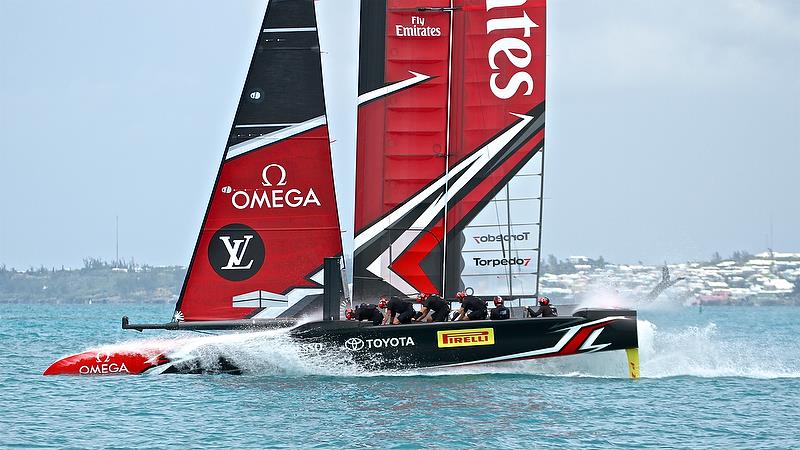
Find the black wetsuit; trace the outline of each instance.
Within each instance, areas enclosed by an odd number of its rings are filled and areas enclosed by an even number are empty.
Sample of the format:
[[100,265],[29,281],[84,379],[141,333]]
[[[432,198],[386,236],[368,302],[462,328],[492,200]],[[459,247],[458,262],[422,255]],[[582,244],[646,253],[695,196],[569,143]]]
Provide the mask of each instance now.
[[461,306],[467,313],[467,317],[471,320],[482,320],[486,319],[488,312],[486,302],[475,296],[467,296],[461,301]]
[[502,305],[491,310],[490,315],[490,320],[505,320],[510,318],[510,309]]
[[421,303],[423,306],[429,309],[429,314],[434,322],[442,322],[446,321],[450,310],[448,302],[447,302],[437,295],[431,295]]
[[537,316],[546,317],[555,317],[556,314],[553,308],[549,305],[541,305],[538,310],[534,311],[529,307],[532,317],[539,317]]
[[384,317],[376,305],[363,303],[354,309],[354,316],[355,320],[359,321],[366,320],[371,320],[374,325],[380,325],[382,322]]
[[396,319],[402,324],[406,324],[411,323],[411,319],[415,317],[416,313],[412,303],[403,300],[398,297],[392,296],[387,305],[387,309],[389,311],[389,317],[395,316]]

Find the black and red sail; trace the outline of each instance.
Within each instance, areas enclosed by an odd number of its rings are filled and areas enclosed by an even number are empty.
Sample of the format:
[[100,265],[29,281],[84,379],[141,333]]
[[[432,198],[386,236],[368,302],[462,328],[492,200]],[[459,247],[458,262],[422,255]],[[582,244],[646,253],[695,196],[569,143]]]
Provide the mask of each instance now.
[[340,255],[342,250],[332,173],[328,131],[325,112],[319,44],[313,0],[271,0],[268,4],[224,155],[176,310],[176,317],[183,320],[225,320],[258,317],[273,317],[298,314],[321,293],[321,270],[324,257]]
[[523,295],[535,292],[537,282],[542,152],[544,140],[545,48],[545,0],[363,0],[361,22],[354,270],[354,298],[358,301],[386,293],[438,292],[450,296],[467,285],[480,294]]

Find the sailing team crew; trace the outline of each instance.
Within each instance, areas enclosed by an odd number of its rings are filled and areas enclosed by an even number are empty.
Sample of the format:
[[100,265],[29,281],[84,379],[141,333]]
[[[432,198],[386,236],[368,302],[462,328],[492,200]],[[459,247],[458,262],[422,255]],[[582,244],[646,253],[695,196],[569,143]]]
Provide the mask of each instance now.
[[473,295],[468,295],[464,292],[459,292],[455,295],[461,300],[461,304],[456,321],[472,320],[482,320],[486,319],[488,312],[486,302]]
[[420,322],[446,322],[450,309],[449,303],[436,294],[419,294],[416,301],[421,304],[422,308],[415,321]]
[[384,317],[377,305],[373,304],[362,303],[354,309],[348,308],[345,311],[345,316],[347,320],[355,320],[357,321],[368,320],[372,321],[373,325],[380,325],[383,321]]
[[550,305],[550,301],[548,297],[543,296],[539,298],[539,307],[535,312],[531,307],[527,307],[530,316],[535,318],[539,316],[544,317],[554,317],[558,315],[555,308]]
[[414,319],[417,313],[412,304],[396,296],[392,296],[389,298],[382,296],[378,304],[379,308],[387,310],[382,324],[390,324],[394,325],[411,323],[412,319]]
[[495,306],[490,313],[490,320],[505,320],[510,318],[510,308],[505,307],[503,298],[499,296],[495,296],[493,302]]
[[[347,307],[345,314],[347,320],[370,320],[374,325],[399,324],[409,324],[413,322],[447,322],[450,311],[449,302],[436,294],[419,293],[415,301],[423,306],[418,313],[409,299],[404,299],[397,296],[381,296],[378,305],[363,303],[353,309]],[[453,314],[452,321],[479,320],[485,320],[488,315],[491,320],[506,320],[511,318],[511,309],[505,306],[504,299],[498,295],[493,298],[494,308],[489,312],[485,301],[473,295],[469,295],[462,291],[457,293],[456,297],[460,302],[460,309]],[[539,308],[535,310],[531,307],[527,307],[529,317],[557,317],[557,311],[550,303],[549,298],[543,296],[538,299]],[[386,309],[385,314],[380,311]]]

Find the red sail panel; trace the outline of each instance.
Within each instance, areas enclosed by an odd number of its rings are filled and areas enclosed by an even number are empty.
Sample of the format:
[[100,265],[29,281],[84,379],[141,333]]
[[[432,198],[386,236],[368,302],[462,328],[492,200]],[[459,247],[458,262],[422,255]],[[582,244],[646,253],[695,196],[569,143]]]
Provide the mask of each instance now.
[[[354,296],[358,301],[383,293],[441,292],[450,295],[463,286],[465,230],[505,186],[509,203],[519,200],[510,193],[514,180],[543,145],[545,74],[545,2],[541,0],[457,0],[441,2],[414,0],[389,0],[381,10],[378,1],[363,0],[362,7],[361,59],[360,63],[355,252],[354,259]],[[518,215],[506,213],[509,230]]]
[[[378,61],[364,58],[362,72],[358,126],[355,226],[357,234],[385,215],[406,203],[409,198],[446,171],[450,36],[450,13],[441,11],[420,11],[409,7],[410,1],[390,0],[375,16],[361,19],[381,21],[380,27],[386,35],[368,36],[370,27],[362,22],[362,55],[370,39],[382,39],[384,53]],[[390,226],[378,237],[386,243],[374,257],[386,261],[379,265],[379,275],[364,266],[354,270],[355,298],[374,297],[377,291],[365,295],[364,287],[377,280],[376,288],[385,293],[383,279],[393,279],[393,284],[406,292],[411,285],[440,285],[442,279],[430,279],[423,270],[415,274],[392,272],[388,269],[393,253],[402,253],[419,231],[407,233],[407,228],[417,228],[438,244],[442,242],[443,229],[435,230],[423,229],[427,224]],[[373,69],[370,64],[382,64],[382,76],[378,83],[364,88],[364,71]],[[354,259],[356,268],[370,258],[357,249]],[[428,7],[446,7],[451,3],[446,0],[427,2]],[[391,91],[391,95],[370,96],[385,86]],[[425,208],[436,200],[432,197],[421,200],[418,207]],[[437,211],[434,216],[443,217],[444,211]],[[410,81],[414,87],[406,86]]]
[[[445,158],[447,118],[449,33],[449,13],[429,12],[421,13],[409,8],[410,1],[394,0],[387,3],[385,35],[386,60],[373,62],[385,65],[385,84],[397,83],[413,78],[415,72],[430,78],[413,89],[401,89],[388,96],[360,105],[358,117],[356,208],[355,226],[357,231],[394,208],[445,171]],[[450,1],[440,0],[428,6],[448,6]]]
[[324,258],[341,255],[342,247],[334,189],[328,131],[325,114],[319,46],[313,0],[298,0],[290,2],[269,1],[229,139],[176,310],[176,319],[190,321],[243,319],[298,315],[314,307],[322,292],[322,267]]
[[454,164],[518,119],[510,113],[525,114],[545,101],[545,67],[546,49],[545,32],[546,0],[461,0],[463,14],[454,14],[454,35],[460,37],[453,42],[454,60],[461,64],[461,70],[453,70],[453,98],[451,161]]
[[333,185],[327,127],[321,126],[301,135],[264,147],[228,161],[224,164],[213,194],[210,208],[202,230],[196,255],[190,271],[180,310],[186,320],[207,320],[236,319],[250,317],[268,304],[278,308],[283,295],[287,308],[291,291],[303,288],[319,288],[319,284],[309,279],[321,269],[323,257],[341,254],[340,234]]

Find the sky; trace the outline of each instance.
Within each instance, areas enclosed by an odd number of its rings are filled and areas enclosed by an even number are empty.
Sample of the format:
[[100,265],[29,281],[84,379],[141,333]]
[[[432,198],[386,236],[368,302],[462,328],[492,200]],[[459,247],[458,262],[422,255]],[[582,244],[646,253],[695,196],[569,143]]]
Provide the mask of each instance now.
[[[800,250],[800,1],[792,0],[550,0],[548,4],[546,169],[543,254],[602,256],[608,261],[657,263],[707,259],[718,250],[724,257],[736,250]],[[264,9],[264,0],[88,1],[0,0],[0,263],[12,267],[81,267],[84,257],[115,258],[115,217],[119,217],[119,257],[153,265],[188,265],[225,144]],[[352,202],[345,193],[353,191],[358,29],[358,5],[356,0],[317,0],[333,158],[337,183],[343,228],[352,232]]]

